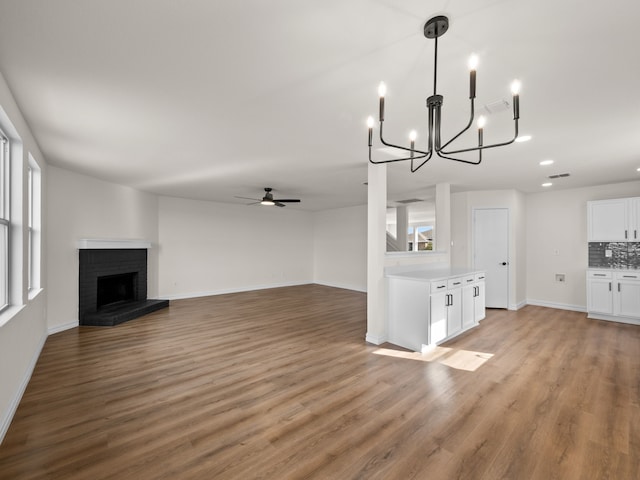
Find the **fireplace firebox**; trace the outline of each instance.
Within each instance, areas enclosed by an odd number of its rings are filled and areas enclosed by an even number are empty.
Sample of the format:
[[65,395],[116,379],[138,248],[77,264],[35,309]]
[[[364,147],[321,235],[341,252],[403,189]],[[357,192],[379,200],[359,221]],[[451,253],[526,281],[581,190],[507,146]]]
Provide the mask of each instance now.
[[102,307],[113,304],[135,300],[135,280],[138,272],[131,272],[122,274],[102,276],[97,278],[97,308],[100,309]]
[[107,249],[79,249],[79,325],[112,326],[136,318],[169,305],[169,301],[147,299],[147,250],[143,248]]

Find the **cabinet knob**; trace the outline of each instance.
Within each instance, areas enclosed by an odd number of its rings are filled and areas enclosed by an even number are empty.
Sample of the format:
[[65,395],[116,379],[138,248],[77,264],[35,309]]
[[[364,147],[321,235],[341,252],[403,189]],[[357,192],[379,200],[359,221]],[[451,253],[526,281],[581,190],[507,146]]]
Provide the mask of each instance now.
[[506,262],[502,262],[501,265],[505,266],[509,263]]

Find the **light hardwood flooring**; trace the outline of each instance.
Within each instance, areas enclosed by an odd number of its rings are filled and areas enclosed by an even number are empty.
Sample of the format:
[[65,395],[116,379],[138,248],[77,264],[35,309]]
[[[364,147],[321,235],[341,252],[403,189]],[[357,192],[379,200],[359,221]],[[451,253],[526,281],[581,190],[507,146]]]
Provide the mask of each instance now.
[[638,479],[640,468],[640,327],[587,319],[583,313],[528,306],[517,312],[490,310],[481,325],[424,357],[390,345],[366,345],[366,294],[316,285],[306,285],[171,302],[170,308],[112,328],[79,327],[49,337],[0,451],[0,479],[430,479]]

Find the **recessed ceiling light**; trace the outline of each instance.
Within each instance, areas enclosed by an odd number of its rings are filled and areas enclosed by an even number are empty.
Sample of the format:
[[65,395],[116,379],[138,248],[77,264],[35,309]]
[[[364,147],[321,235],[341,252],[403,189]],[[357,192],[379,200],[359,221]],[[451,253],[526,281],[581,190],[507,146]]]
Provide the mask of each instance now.
[[531,140],[532,136],[530,135],[520,135],[522,136],[518,136],[515,140],[517,142],[525,142]]
[[550,160],[544,160],[540,162],[539,161],[539,165],[544,166],[550,165],[554,163],[554,160]]
[[553,185],[551,182],[547,182],[545,183],[544,183],[540,186],[545,187],[549,187]]
[[640,167],[636,169],[638,170],[636,171],[640,172]]

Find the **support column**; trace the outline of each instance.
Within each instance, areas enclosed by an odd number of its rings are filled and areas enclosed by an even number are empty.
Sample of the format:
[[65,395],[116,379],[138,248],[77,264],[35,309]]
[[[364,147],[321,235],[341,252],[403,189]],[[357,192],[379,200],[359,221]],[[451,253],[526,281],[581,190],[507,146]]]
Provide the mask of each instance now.
[[448,254],[446,261],[450,266],[451,250],[451,218],[450,195],[450,184],[446,183],[436,184],[436,251]]
[[387,164],[377,165],[368,163],[368,183],[367,266],[367,326],[366,341],[378,345],[385,342],[387,336],[386,313],[386,293],[384,273],[384,268],[386,249],[386,214],[387,192]]
[[408,236],[407,232],[408,228],[408,209],[406,205],[396,207],[396,217],[397,229],[396,227],[397,240],[400,251],[408,251]]

